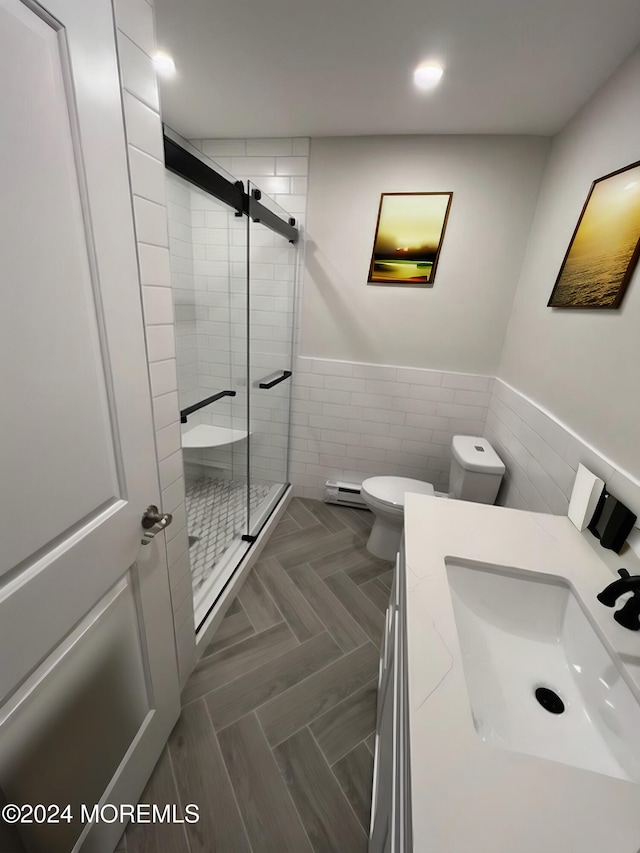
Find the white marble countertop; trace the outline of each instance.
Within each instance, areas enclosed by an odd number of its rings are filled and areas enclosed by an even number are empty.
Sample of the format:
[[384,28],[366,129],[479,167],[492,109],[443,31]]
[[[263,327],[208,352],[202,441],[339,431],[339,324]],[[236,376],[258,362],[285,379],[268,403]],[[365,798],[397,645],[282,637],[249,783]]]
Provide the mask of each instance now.
[[407,615],[413,831],[414,853],[640,853],[640,785],[486,744],[477,735],[472,721],[445,567],[446,557],[456,557],[565,577],[593,615],[599,635],[616,662],[625,667],[625,679],[640,694],[640,633],[628,631],[613,621],[612,610],[599,605],[594,596],[614,578],[616,568],[626,566],[632,574],[640,573],[639,561],[631,551],[620,556],[604,551],[589,533],[579,533],[567,518],[418,495],[408,495],[405,508],[407,575]]

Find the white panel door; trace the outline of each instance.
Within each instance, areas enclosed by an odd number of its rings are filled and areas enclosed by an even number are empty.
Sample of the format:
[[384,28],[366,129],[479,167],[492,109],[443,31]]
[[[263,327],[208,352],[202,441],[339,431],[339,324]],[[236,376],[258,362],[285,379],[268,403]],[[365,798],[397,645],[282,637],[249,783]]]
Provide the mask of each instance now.
[[71,805],[72,823],[0,825],[0,852],[60,853],[77,850],[103,852],[113,849],[122,826],[81,821],[80,804],[136,802],[179,713],[179,693],[166,563],[156,542],[141,549],[141,514],[159,495],[112,13],[110,0],[0,0],[0,735],[0,803]]

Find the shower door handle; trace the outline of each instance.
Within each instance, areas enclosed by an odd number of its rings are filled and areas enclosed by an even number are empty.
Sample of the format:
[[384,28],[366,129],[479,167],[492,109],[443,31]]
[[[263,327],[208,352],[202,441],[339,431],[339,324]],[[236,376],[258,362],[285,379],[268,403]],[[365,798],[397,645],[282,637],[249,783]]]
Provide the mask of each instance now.
[[269,389],[282,382],[292,376],[292,371],[288,370],[283,370],[282,375],[271,380],[267,377],[259,382],[259,388],[264,389]]
[[141,523],[146,532],[141,541],[141,545],[148,545],[156,535],[170,525],[172,521],[172,514],[168,513],[162,514],[159,512],[158,507],[154,505],[149,505],[142,516]]

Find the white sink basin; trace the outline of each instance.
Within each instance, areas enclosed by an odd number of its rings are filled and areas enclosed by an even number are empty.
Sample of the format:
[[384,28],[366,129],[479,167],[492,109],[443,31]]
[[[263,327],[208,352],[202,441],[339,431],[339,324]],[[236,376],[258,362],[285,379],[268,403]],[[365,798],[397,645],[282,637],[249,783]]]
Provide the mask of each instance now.
[[[562,578],[517,571],[487,564],[448,559],[446,565],[467,688],[475,729],[485,743],[640,783],[640,706],[568,584]],[[541,705],[535,695],[538,688],[550,689],[562,700],[564,711],[554,714]],[[549,694],[540,694],[548,705]]]

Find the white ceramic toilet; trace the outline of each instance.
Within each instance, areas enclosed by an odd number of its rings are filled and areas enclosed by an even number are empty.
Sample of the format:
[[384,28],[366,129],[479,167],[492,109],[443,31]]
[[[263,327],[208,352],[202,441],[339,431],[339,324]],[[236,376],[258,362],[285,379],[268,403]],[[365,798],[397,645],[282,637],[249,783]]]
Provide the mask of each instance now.
[[[403,524],[405,494],[409,492],[430,495],[436,494],[431,483],[419,480],[389,476],[374,476],[363,481],[361,489],[362,498],[376,517],[367,544],[369,553],[386,560],[394,560],[399,547]],[[449,498],[489,504],[494,504],[505,470],[504,464],[486,438],[473,436],[457,435],[452,438],[452,459],[450,469]]]

